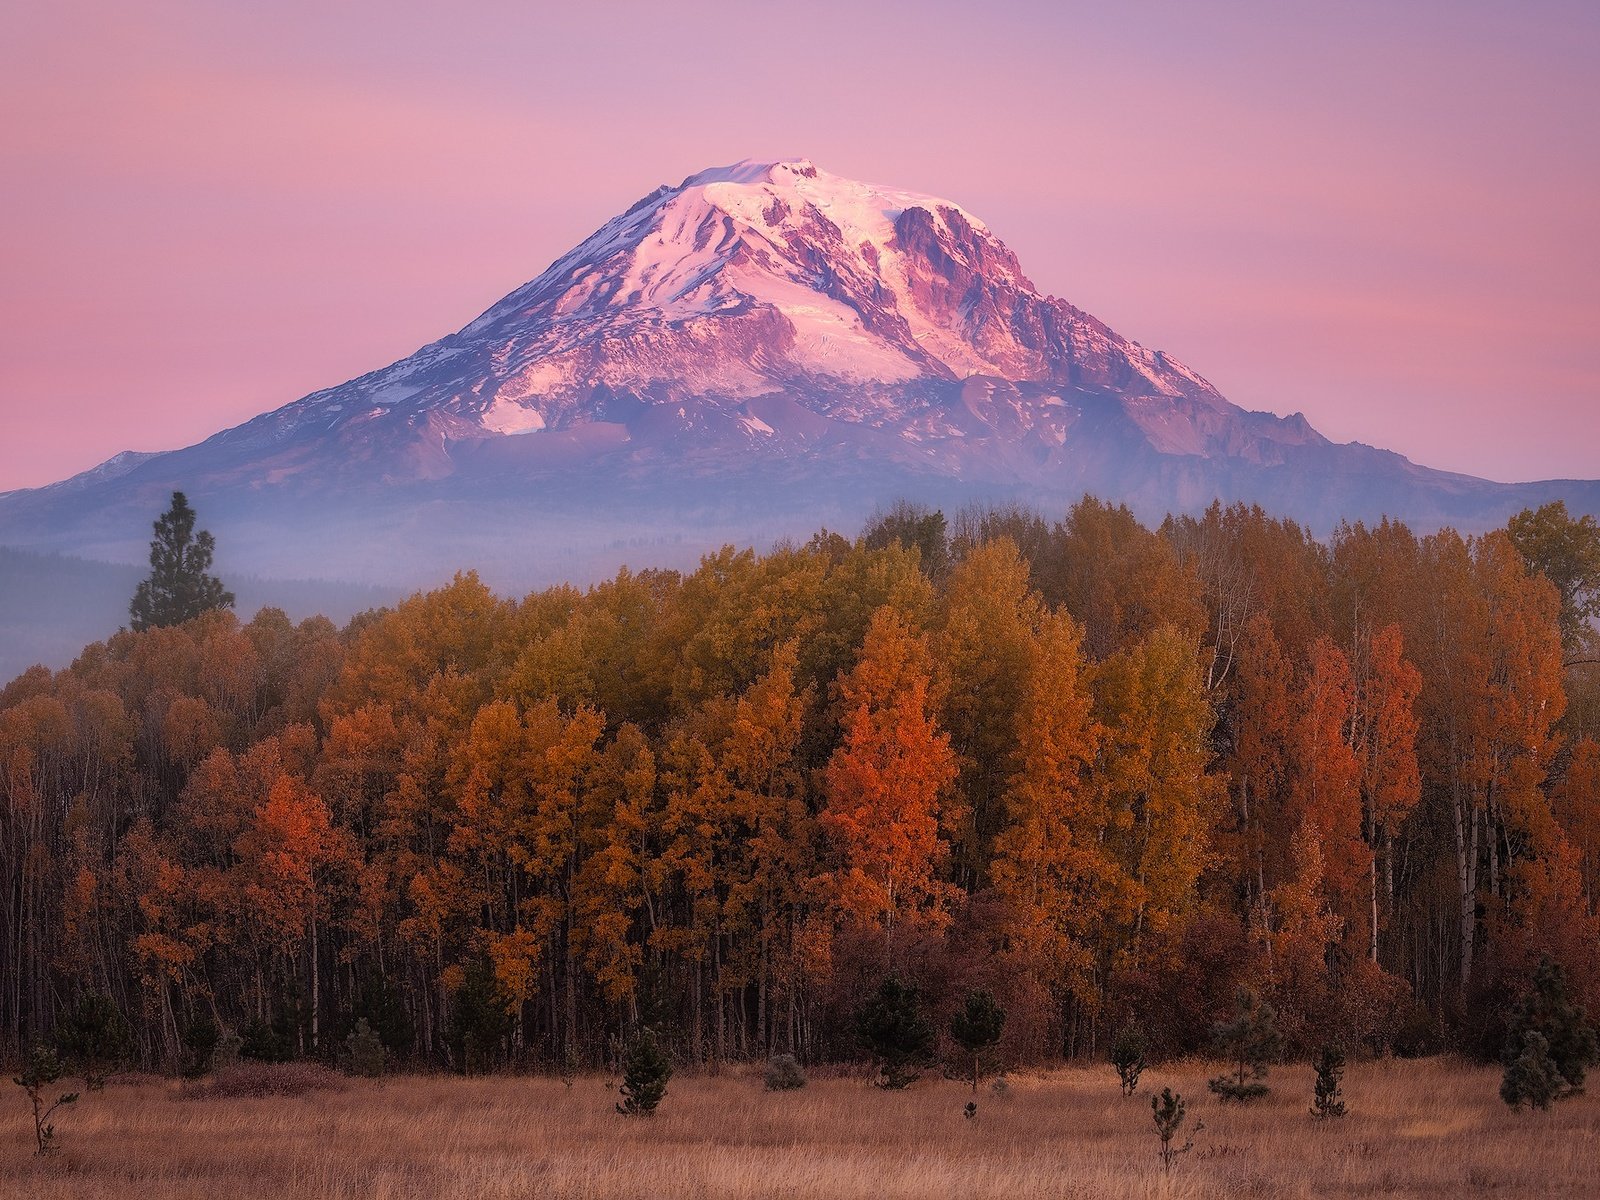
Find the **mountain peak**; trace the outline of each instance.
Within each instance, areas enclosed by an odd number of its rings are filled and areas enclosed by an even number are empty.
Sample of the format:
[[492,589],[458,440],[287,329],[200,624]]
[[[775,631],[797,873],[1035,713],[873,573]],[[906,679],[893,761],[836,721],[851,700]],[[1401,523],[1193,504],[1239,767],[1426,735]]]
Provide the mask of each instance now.
[[813,162],[806,158],[794,157],[773,159],[747,158],[726,166],[708,168],[689,176],[679,186],[679,190],[716,183],[750,184],[755,183],[779,183],[784,175],[799,178],[816,178],[821,174]]
[[813,205],[832,216],[835,209],[844,221],[859,224],[865,237],[881,234],[880,221],[893,222],[905,210],[917,207],[934,214],[947,210],[957,213],[971,227],[988,232],[982,222],[954,202],[942,198],[860,181],[826,172],[806,157],[771,159],[750,158],[725,166],[708,168],[687,177],[676,189],[659,189],[657,196],[698,191],[716,196],[754,192],[773,197],[799,197],[803,203]]
[[1098,379],[1165,396],[1215,394],[1197,375],[1112,333],[1093,318],[1038,292],[1008,248],[976,217],[949,200],[832,175],[805,158],[747,160],[690,174],[679,186],[658,188],[464,329],[462,338],[502,343],[501,363],[516,370],[482,409],[481,427],[501,433],[563,427],[587,411],[579,393],[599,387],[672,402],[687,396],[739,400],[830,380],[851,389],[983,376],[1074,385]]

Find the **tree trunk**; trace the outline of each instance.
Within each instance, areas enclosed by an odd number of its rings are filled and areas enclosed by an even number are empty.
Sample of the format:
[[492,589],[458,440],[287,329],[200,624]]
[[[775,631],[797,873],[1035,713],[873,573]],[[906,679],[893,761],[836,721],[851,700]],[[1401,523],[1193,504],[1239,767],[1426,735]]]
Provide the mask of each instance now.
[[318,923],[314,911],[311,920],[311,968],[310,993],[311,1044],[314,1055],[320,1050],[320,952]]
[[1371,847],[1369,884],[1370,896],[1370,925],[1369,956],[1372,963],[1377,964],[1379,959],[1379,909],[1378,864],[1379,852],[1377,843],[1378,835],[1375,829],[1373,835],[1373,843]]
[[1456,857],[1459,912],[1459,989],[1464,995],[1470,983],[1475,946],[1476,915],[1477,862],[1480,819],[1479,811],[1469,798],[1464,798],[1458,789],[1453,798],[1453,827]]

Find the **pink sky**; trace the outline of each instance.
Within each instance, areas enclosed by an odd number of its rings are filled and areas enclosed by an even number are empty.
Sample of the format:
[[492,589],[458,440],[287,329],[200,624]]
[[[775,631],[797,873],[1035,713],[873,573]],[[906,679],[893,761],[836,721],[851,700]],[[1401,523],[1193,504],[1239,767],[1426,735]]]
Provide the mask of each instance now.
[[1300,16],[1281,3],[1070,5],[1046,3],[562,4],[67,2],[12,7],[0,52],[0,488],[45,484],[127,449],[171,449],[397,358],[459,327],[655,185],[749,155],[807,155],[834,172],[949,197],[980,215],[1017,253],[1037,284],[1193,366],[1245,407],[1304,412],[1328,436],[1388,446],[1430,465],[1505,479],[1600,475],[1600,5],[1586,3],[1351,3]]

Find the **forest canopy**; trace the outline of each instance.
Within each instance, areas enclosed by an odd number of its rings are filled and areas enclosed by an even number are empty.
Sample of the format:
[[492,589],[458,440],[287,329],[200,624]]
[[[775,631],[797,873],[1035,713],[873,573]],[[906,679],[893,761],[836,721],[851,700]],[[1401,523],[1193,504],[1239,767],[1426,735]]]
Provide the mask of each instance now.
[[692,573],[623,570],[605,583],[503,599],[469,575],[339,628],[265,608],[247,623],[222,610],[89,646],[68,670],[31,669],[0,691],[0,1056],[15,1058],[93,995],[110,998],[145,1065],[169,1069],[225,1036],[260,1057],[333,1056],[362,1018],[398,1060],[468,1069],[600,1062],[643,1025],[690,1063],[791,1052],[808,1061],[855,1057],[854,1014],[888,977],[919,989],[940,1027],[979,988],[1006,1011],[1003,1051],[1016,1062],[1101,1051],[1131,1016],[1162,1054],[1199,1049],[1242,985],[1271,1001],[1292,1052],[1336,1041],[1354,1050],[1496,1049],[1508,1003],[1544,956],[1562,965],[1593,1010],[1600,999],[1600,678],[1592,665],[1591,591],[1547,576],[1528,547],[1586,562],[1548,513],[1486,536],[1416,535],[1403,525],[1345,526],[1323,544],[1295,524],[1240,505],[1144,529],[1128,510],[1087,498],[1056,523],[1021,509],[932,514],[901,505],[854,541],[830,532],[762,554],[723,548]]

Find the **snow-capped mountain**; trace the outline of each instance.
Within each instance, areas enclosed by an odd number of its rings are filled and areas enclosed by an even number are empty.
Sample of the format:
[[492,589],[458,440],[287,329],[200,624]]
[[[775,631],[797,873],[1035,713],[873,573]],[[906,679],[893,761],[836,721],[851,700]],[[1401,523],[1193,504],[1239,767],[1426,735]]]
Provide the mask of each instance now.
[[1424,470],[1389,452],[1329,443],[1301,417],[1242,411],[1182,362],[1121,336],[1082,310],[1038,290],[1008,248],[976,217],[949,201],[836,177],[805,160],[745,161],[658,188],[461,330],[385,368],[297,401],[181,451],[119,457],[59,485],[0,497],[0,542],[122,557],[147,537],[148,522],[174,487],[190,492],[225,546],[253,570],[402,580],[413,568],[481,564],[528,578],[583,570],[562,557],[616,542],[747,539],[854,521],[876,502],[908,494],[947,503],[986,497],[1027,500],[1053,510],[1087,490],[1129,502],[1147,516],[1245,498],[1326,529],[1339,519],[1393,514],[1417,521],[1488,524],[1549,493],[1587,512],[1600,506],[1600,488],[1589,485],[1501,485]]
[[[830,434],[887,433],[898,457],[953,476],[1008,478],[1022,464],[1007,462],[1020,447],[1032,477],[1048,478],[1081,411],[1075,393],[1125,396],[1127,415],[1161,451],[1206,454],[1223,434],[1243,453],[1272,453],[1236,425],[1240,414],[1203,379],[1174,360],[1130,342],[1071,305],[1038,293],[1010,251],[979,221],[951,202],[829,176],[804,159],[710,169],[652,193],[462,330],[380,371],[267,414],[220,440],[270,453],[311,431],[365,463],[376,443],[397,454],[384,465],[393,477],[436,477],[459,470],[451,446],[481,439],[564,432],[568,450],[629,448],[637,456],[679,439],[707,448],[732,439],[768,451],[803,452]],[[1266,418],[1278,441],[1307,436]],[[298,455],[280,469],[298,473],[314,464]]]

